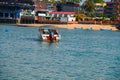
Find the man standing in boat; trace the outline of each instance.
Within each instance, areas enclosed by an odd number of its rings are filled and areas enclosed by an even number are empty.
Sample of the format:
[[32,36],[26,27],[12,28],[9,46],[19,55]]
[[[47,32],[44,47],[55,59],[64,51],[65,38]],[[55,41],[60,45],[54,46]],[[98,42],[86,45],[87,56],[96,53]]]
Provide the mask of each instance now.
[[49,33],[50,41],[53,41],[53,38],[54,34],[52,30],[50,29],[49,28]]

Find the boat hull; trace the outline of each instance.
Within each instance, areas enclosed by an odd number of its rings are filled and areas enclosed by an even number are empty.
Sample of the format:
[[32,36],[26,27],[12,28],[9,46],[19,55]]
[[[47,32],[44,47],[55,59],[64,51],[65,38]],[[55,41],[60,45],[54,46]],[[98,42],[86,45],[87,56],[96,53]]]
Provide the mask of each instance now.
[[54,29],[39,29],[40,35],[40,40],[43,41],[52,42],[59,41],[61,39],[61,35],[58,34],[58,30]]
[[40,39],[41,41],[45,41],[49,42],[52,41],[50,42],[54,41],[52,42],[59,41],[61,40],[61,35],[54,35],[51,37],[48,35],[40,35]]

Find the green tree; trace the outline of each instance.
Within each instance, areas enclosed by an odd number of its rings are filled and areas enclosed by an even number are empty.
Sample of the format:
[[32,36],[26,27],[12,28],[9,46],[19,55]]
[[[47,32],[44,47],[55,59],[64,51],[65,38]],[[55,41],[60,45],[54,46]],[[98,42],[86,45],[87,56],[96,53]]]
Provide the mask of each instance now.
[[67,1],[65,0],[61,0],[62,3],[65,3]]
[[78,3],[82,1],[83,0],[68,0],[68,2],[73,2]]
[[40,1],[47,2],[48,2],[48,0],[42,0]]
[[49,0],[51,1],[49,2],[56,3],[56,0]]
[[83,10],[84,8],[84,12],[85,11],[87,16],[93,16],[93,13],[95,6],[94,2],[90,0],[87,0],[83,3],[82,8]]
[[75,14],[74,16],[76,17],[76,21],[77,21],[87,16],[84,14]]
[[90,0],[88,1],[93,1],[95,3],[103,3],[105,1],[103,0]]
[[64,0],[61,0],[62,3],[71,2],[79,3],[83,0],[66,0],[68,1]]

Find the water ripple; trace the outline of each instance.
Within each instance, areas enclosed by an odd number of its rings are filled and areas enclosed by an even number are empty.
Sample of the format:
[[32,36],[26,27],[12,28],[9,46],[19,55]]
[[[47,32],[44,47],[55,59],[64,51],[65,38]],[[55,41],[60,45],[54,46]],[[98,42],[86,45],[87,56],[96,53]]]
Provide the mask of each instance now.
[[[38,28],[34,27],[26,27],[6,26],[0,25],[0,75],[0,79],[3,80],[120,80],[120,54],[119,56],[120,50],[120,36],[119,32],[111,32],[95,31],[79,30],[75,30],[59,29],[59,31],[62,36],[62,40],[59,42],[55,43],[51,43],[43,42],[39,41],[39,37]],[[7,28],[10,31],[6,33],[4,30]]]

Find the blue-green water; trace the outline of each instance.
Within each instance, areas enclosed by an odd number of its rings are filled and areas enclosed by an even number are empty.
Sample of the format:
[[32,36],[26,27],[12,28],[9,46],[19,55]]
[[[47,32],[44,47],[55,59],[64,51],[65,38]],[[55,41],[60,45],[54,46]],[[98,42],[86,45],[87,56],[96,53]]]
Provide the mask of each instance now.
[[60,42],[54,43],[39,42],[39,37],[38,28],[32,27],[18,27],[14,26],[0,25],[0,80],[120,80],[120,32],[102,31],[97,31],[81,30],[77,30],[59,29],[59,33],[62,35],[62,39]]

